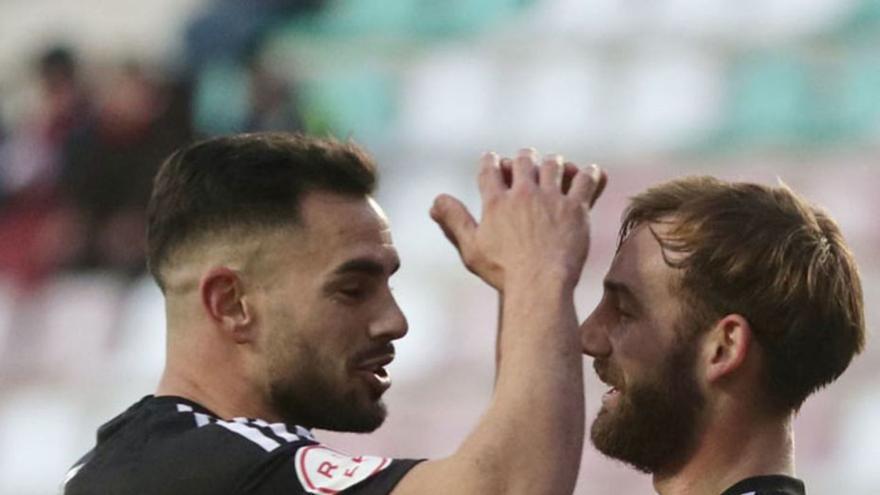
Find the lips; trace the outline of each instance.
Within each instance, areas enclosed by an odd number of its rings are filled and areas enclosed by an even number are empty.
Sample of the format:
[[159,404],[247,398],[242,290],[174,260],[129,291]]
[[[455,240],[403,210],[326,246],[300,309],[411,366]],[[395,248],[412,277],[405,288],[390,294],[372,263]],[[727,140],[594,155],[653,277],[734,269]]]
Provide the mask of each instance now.
[[607,361],[594,360],[594,369],[600,381],[610,386],[610,388],[603,394],[602,399],[603,406],[618,400],[622,393],[619,387],[623,380],[619,379],[617,373],[611,372],[611,367]]
[[602,402],[603,406],[618,401],[621,394],[620,390],[613,386],[603,394],[602,398]]
[[357,375],[367,382],[377,397],[386,391],[391,385],[391,379],[387,370],[386,366],[392,362],[395,356],[394,347],[390,345],[361,356],[356,360],[353,369]]

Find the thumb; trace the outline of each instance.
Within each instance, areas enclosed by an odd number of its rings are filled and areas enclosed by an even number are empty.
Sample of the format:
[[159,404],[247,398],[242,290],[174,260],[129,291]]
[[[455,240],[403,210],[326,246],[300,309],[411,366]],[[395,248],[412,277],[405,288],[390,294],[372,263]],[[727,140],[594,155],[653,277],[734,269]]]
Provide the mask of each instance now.
[[447,238],[456,248],[461,253],[463,249],[470,245],[477,223],[474,218],[463,203],[454,197],[444,194],[440,194],[435,200],[430,212],[431,217],[440,227]]

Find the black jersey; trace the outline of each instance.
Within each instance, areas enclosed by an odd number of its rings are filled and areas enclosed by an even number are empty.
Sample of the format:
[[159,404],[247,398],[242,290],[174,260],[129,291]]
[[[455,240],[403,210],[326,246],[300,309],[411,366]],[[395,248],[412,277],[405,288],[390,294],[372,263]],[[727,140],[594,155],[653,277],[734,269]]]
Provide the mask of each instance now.
[[374,456],[352,456],[322,445],[315,440],[310,431],[298,426],[249,418],[222,419],[198,404],[179,397],[164,396],[160,397],[147,396],[98,430],[96,446],[73,466],[65,479],[64,495],[208,495],[319,494],[386,495],[419,460],[395,460]]
[[723,492],[722,495],[805,495],[805,488],[804,484],[801,480],[782,475],[767,475],[754,477],[743,480],[737,483]]

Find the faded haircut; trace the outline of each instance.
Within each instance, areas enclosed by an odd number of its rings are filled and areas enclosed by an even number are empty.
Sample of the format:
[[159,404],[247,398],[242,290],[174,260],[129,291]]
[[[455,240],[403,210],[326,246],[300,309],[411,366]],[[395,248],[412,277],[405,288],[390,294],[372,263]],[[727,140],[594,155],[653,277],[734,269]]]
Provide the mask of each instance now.
[[352,142],[287,133],[256,133],[226,136],[198,142],[175,152],[162,164],[155,178],[148,208],[147,247],[148,267],[160,288],[165,289],[163,270],[174,253],[186,243],[204,239],[211,235],[247,229],[271,228],[300,224],[300,203],[304,194],[313,191],[322,191],[357,197],[372,194],[376,184],[376,174],[374,162],[363,149]]

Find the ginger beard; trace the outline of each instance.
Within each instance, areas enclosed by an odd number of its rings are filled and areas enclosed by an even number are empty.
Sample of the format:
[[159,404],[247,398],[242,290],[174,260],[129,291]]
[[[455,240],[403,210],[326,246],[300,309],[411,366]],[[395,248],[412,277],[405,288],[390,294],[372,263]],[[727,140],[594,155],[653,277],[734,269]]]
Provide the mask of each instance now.
[[[591,427],[591,441],[598,450],[608,456],[622,461],[646,473],[672,472],[685,463],[695,448],[701,429],[699,421],[705,402],[705,398],[696,379],[695,372],[697,336],[692,336],[677,343],[662,364],[650,378],[624,385],[624,389],[612,393],[618,394],[613,404],[604,403]],[[621,380],[613,378],[623,376],[614,370],[610,362],[595,360],[594,366],[600,375],[611,379],[616,386],[621,386]]]

